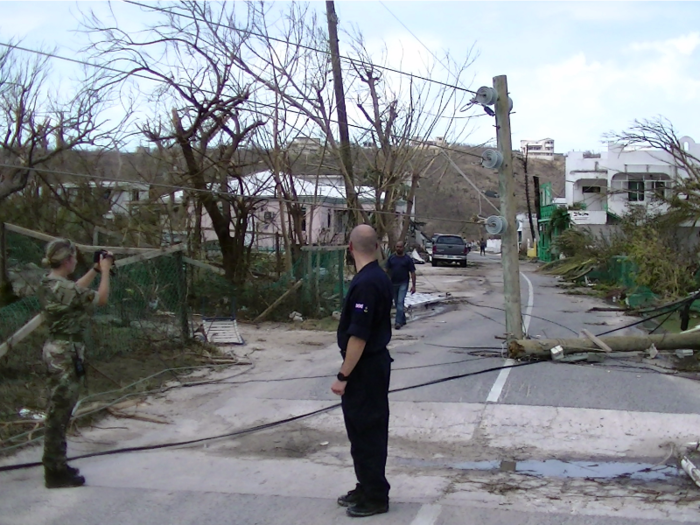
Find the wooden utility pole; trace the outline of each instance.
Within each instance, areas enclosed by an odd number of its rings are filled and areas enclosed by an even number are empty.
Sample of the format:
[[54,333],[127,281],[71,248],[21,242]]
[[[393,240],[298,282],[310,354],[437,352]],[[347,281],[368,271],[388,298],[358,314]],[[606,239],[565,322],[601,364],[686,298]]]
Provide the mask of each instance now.
[[502,247],[502,259],[504,278],[505,312],[506,316],[506,335],[508,340],[523,339],[520,286],[516,222],[515,183],[513,173],[513,158],[509,115],[510,111],[506,75],[501,75],[493,78],[493,86],[498,96],[495,106],[498,148],[503,156],[503,162],[499,169],[499,189],[501,209],[501,214],[506,223],[504,231],[501,235]]
[[[602,337],[598,339],[612,352],[644,352],[653,345],[660,351],[687,349],[700,350],[700,332],[695,332],[681,334],[674,334]],[[551,349],[561,345],[564,355],[589,352],[607,352],[601,349],[599,343],[586,339],[573,339],[542,339],[514,340],[509,343],[509,357],[514,358],[529,356],[544,358],[551,358]]]
[[528,218],[533,244],[536,242],[536,234],[533,222],[532,215],[529,187],[528,162],[528,150],[526,146],[525,156],[523,161],[525,184],[526,200],[527,204]]
[[341,158],[345,171],[346,198],[349,206],[352,210],[351,216],[353,221],[349,226],[349,230],[360,222],[360,209],[359,202],[355,193],[351,150],[350,145],[349,130],[342,77],[337,26],[338,21],[333,1],[326,1],[327,20],[335,97],[336,98]]

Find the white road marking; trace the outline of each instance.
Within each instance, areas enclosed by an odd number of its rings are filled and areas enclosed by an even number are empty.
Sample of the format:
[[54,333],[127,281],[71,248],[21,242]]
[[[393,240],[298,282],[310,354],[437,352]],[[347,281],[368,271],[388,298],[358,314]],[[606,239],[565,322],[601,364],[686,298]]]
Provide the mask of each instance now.
[[528,287],[528,303],[526,307],[526,312],[523,317],[523,322],[525,335],[527,336],[529,332],[529,327],[531,319],[532,312],[534,305],[534,289],[533,285],[531,281],[524,273],[520,272],[520,275],[527,281]]
[[[510,373],[510,368],[503,368],[500,372],[486,400],[487,403],[497,403],[501,395],[503,389]],[[506,359],[504,366],[506,367],[510,367],[514,365],[515,361],[511,359]]]
[[442,509],[441,505],[423,505],[410,525],[433,525],[437,520],[440,514]]
[[[487,403],[497,403],[499,400],[510,373],[510,368],[503,368],[500,372],[486,400]],[[529,330],[529,326],[531,321],[532,312],[534,305],[534,289],[531,281],[526,275],[521,272],[520,274],[526,281],[528,285],[528,301],[523,319],[524,334],[527,335]],[[506,359],[504,366],[508,367],[513,366],[516,362],[511,359]]]

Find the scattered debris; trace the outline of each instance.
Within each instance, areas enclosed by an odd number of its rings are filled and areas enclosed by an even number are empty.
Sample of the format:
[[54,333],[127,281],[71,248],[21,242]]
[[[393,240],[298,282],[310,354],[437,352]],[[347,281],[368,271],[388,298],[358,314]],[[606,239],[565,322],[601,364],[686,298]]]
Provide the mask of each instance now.
[[195,331],[195,338],[198,338],[197,333],[201,341],[201,335],[203,332],[205,341],[215,345],[231,344],[242,345],[245,343],[239,331],[236,319],[230,318],[212,318],[210,319],[205,319],[202,326],[202,331]]
[[43,421],[46,417],[44,412],[42,412],[26,408],[21,408],[18,413],[21,418],[25,419],[29,419],[37,421]]
[[333,311],[332,314],[332,318],[338,321],[340,320],[341,316],[341,312],[339,311]]
[[128,413],[118,410],[113,407],[109,407],[111,408],[107,408],[107,412],[108,412],[115,417],[122,418],[126,418],[138,420],[148,422],[160,424],[171,424],[171,421],[164,418],[152,415],[147,415],[132,413]]
[[655,359],[658,355],[659,354],[658,350],[654,344],[653,344],[646,350],[645,355],[650,359]]
[[294,322],[303,322],[303,317],[301,313],[294,311],[293,312],[289,314],[289,319],[293,321]]
[[564,349],[559,345],[556,346],[550,349],[551,356],[552,360],[559,360],[563,358],[564,354]]
[[679,349],[675,351],[675,355],[679,358],[692,357],[694,353],[693,350],[689,349]]

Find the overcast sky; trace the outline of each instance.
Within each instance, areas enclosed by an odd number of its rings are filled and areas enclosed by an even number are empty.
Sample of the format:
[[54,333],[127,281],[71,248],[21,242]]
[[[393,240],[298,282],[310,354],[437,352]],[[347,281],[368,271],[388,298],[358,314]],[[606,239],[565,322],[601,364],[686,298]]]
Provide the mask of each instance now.
[[[356,26],[364,35],[370,47],[382,41],[386,43],[390,57],[401,57],[400,67],[411,70],[411,57],[427,57],[426,47],[435,52],[446,50],[456,57],[464,57],[472,45],[478,54],[467,78],[472,89],[491,84],[493,75],[507,74],[515,112],[511,118],[514,147],[523,139],[554,138],[556,151],[564,153],[571,150],[602,150],[602,133],[623,130],[634,120],[662,115],[671,120],[679,133],[700,140],[698,113],[700,98],[700,3],[694,2],[403,2],[363,2],[337,1],[336,6],[342,30]],[[5,42],[14,37],[23,38],[26,46],[56,46],[60,54],[71,56],[80,45],[75,14],[93,2],[0,2],[0,39]],[[476,143],[495,137],[492,121],[483,117],[471,138]],[[135,28],[146,16],[135,6],[120,5],[119,12],[128,13]],[[313,5],[322,12],[325,7],[322,1]]]

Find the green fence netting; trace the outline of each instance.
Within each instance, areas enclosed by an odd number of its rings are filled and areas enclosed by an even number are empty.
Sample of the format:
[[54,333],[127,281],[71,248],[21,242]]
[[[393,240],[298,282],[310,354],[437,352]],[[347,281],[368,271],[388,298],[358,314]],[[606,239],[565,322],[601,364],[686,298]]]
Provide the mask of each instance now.
[[[188,302],[193,312],[206,318],[238,316],[243,319],[255,319],[292,288],[297,281],[302,280],[301,285],[286,296],[264,319],[281,321],[288,320],[291,312],[298,312],[304,317],[325,317],[340,309],[345,289],[345,247],[340,247],[333,249],[304,249],[290,271],[268,271],[274,262],[274,254],[259,254],[256,264],[252,266],[249,279],[245,283],[237,285],[231,283],[222,276],[204,268],[188,267]],[[258,271],[264,267],[267,271]]]
[[[189,313],[186,298],[186,268],[179,253],[159,256],[120,267],[112,277],[109,305],[99,309],[93,318],[86,336],[91,355],[98,357],[127,353],[134,350],[163,343],[183,344],[189,331]],[[14,292],[13,301],[0,308],[0,343],[5,341],[41,311],[35,292],[45,271],[41,266],[45,243],[7,230],[6,238],[7,266]],[[37,337],[31,337],[16,344],[8,353],[6,360],[34,361],[40,357],[40,349],[37,345]],[[92,254],[81,254],[75,276],[81,276],[91,265]],[[92,288],[98,288],[99,277],[93,283]],[[40,328],[38,334],[47,335]]]

